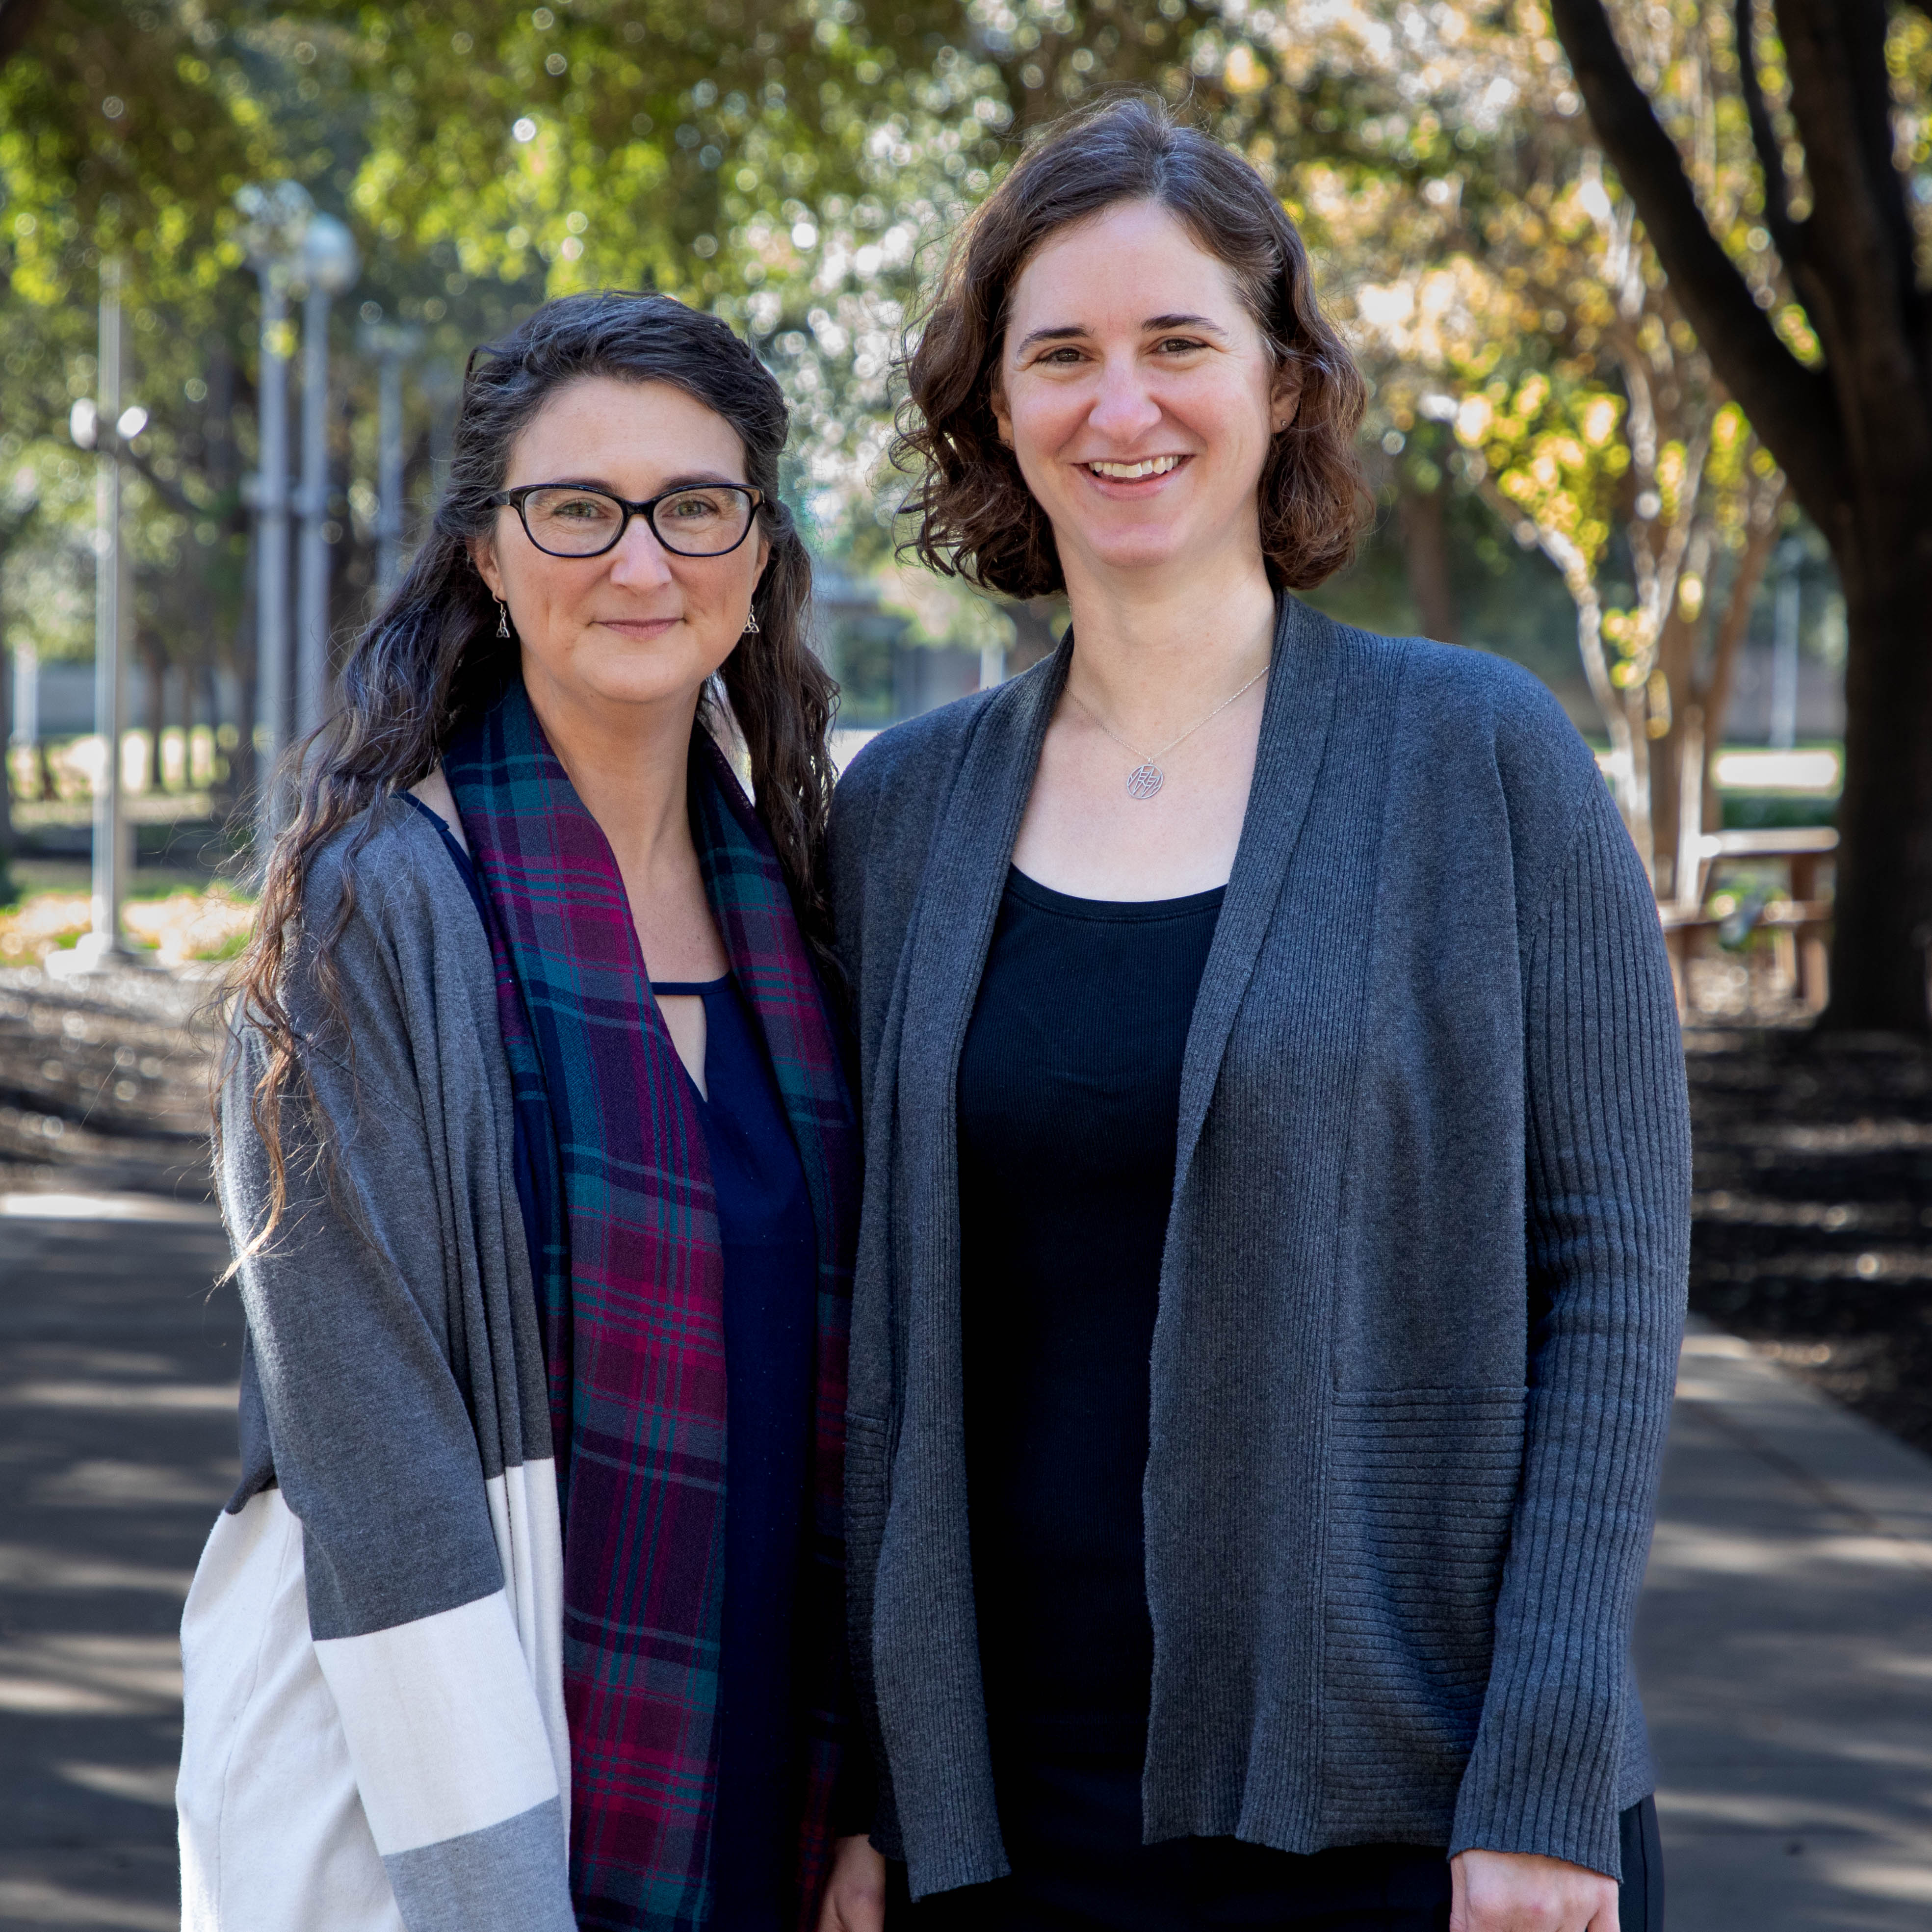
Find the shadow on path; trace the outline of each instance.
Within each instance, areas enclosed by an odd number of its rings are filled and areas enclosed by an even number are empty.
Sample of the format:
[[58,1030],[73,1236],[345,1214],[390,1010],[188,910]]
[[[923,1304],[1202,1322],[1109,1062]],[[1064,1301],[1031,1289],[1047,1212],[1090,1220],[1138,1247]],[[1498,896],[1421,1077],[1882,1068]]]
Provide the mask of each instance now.
[[1932,1461],[1774,1367],[1744,1342],[1706,1329],[1686,1339],[1656,1539],[1638,1627],[1638,1666],[1658,1762],[1670,1932],[1921,1932],[1932,1924]]
[[0,1195],[0,1932],[51,1927],[170,1932],[179,1924],[172,1790],[180,1741],[178,1619],[193,1569],[213,1520],[236,1480],[235,1403],[242,1324],[232,1288],[209,1292],[228,1250],[212,1209],[136,1196]]
[[[74,1189],[68,1196],[0,1194],[0,1931],[173,1932],[178,1922],[172,1790],[180,1735],[178,1619],[209,1525],[236,1480],[234,1408],[242,1322],[232,1289],[210,1290],[227,1247],[210,1210],[148,1196],[84,1192],[80,1174],[41,1169],[35,1184]],[[1705,1329],[1688,1342],[1639,1638],[1639,1666],[1657,1748],[1673,1932],[1921,1932],[1932,1922],[1932,1462],[1772,1366],[1746,1342]]]

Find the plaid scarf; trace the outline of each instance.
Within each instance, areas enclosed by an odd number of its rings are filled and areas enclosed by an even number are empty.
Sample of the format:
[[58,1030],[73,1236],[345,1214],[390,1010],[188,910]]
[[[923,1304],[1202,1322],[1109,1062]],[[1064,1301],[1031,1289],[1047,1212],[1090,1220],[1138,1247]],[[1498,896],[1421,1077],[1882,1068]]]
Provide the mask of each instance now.
[[[520,681],[450,746],[443,762],[482,885],[519,1124],[530,1149],[537,1270],[564,1524],[563,1682],[571,1741],[572,1892],[584,1928],[696,1932],[710,1918],[725,1544],[726,1410],[722,1250],[703,1125],[652,996],[622,882],[608,844],[549,747]],[[844,1406],[859,1145],[834,1029],[769,837],[708,733],[697,729],[690,755],[689,813],[707,896],[735,976],[758,1015],[806,1179],[818,1232],[817,1376],[809,1553],[796,1609],[805,1784],[800,1840],[800,1924],[814,1912],[829,1850],[828,1816],[842,1729]]]

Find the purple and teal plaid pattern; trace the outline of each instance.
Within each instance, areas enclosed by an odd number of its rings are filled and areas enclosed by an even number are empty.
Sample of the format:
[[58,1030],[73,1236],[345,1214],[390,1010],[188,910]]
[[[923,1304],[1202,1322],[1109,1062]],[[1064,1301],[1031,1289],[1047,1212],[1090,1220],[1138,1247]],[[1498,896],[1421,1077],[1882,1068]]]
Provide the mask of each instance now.
[[[608,842],[554,756],[520,682],[449,746],[444,764],[488,902],[502,1026],[520,1123],[540,1134],[533,1150],[542,1241],[539,1283],[564,1524],[564,1685],[572,1744],[572,1884],[580,1924],[600,1931],[694,1932],[709,1920],[724,1550],[726,1407],[722,1256],[703,1126],[652,994],[622,884]],[[843,1648],[842,1471],[846,1342],[858,1180],[856,1128],[833,1028],[770,840],[707,734],[692,741],[690,818],[710,901],[734,972],[759,1016],[806,1178],[818,1227],[820,1287],[812,1558],[797,1621],[821,1677],[800,1718],[808,1773],[800,1820],[801,1923],[814,1909],[827,1852],[826,1821],[842,1732],[837,1664]]]

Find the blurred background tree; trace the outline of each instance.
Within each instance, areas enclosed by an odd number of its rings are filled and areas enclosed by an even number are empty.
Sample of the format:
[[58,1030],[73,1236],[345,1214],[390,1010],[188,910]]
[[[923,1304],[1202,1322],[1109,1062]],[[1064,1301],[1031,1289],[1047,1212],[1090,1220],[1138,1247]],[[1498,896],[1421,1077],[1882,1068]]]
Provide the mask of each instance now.
[[[1928,1028],[1926,949],[1932,942],[1932,23],[1924,8],[1880,0],[1738,0],[1729,9],[1552,0],[1552,14],[1596,128],[1641,215],[1682,310],[1833,550],[1848,603],[1846,764],[1828,1024],[1922,1032]],[[1753,220],[1742,224],[1705,190],[1699,161],[1711,128],[1742,127],[1754,149]],[[1674,54],[1684,22],[1712,48],[1702,87],[1687,88]]]
[[[1040,122],[1102,88],[1151,87],[1250,154],[1308,235],[1324,292],[1352,329],[1376,389],[1363,448],[1382,508],[1360,566],[1320,599],[1354,620],[1506,650],[1533,665],[1608,737],[1625,818],[1669,892],[1687,733],[1715,754],[1736,662],[1774,544],[1799,509],[1822,525],[1849,458],[1793,419],[1857,362],[1856,316],[1818,320],[1838,268],[1783,266],[1816,191],[1779,22],[1810,0],[576,0],[515,9],[476,0],[212,8],[203,0],[0,0],[0,485],[36,495],[0,592],[3,630],[50,656],[88,653],[86,472],[66,439],[67,410],[93,382],[93,297],[106,254],[127,262],[134,389],[151,421],[134,446],[140,656],[151,716],[221,722],[241,752],[254,712],[248,476],[254,464],[255,303],[232,200],[247,181],[293,178],[355,230],[366,267],[338,316],[332,552],[338,623],[366,610],[374,582],[375,374],[348,351],[358,324],[418,332],[406,436],[412,519],[421,526],[464,356],[548,295],[582,286],[656,286],[716,310],[746,332],[781,375],[797,414],[787,481],[842,582],[872,581],[915,634],[1028,661],[1052,642],[1052,608],[955,608],[894,574],[892,363],[945,241]],[[1916,913],[1871,908],[1902,820],[1864,808],[1846,824],[1857,943],[1835,982],[1846,1024],[1873,1023],[1871,947],[1894,994],[1916,968]],[[1912,10],[1855,0],[1866,82],[1876,44],[1900,184],[1921,164],[1925,22]],[[1870,642],[1856,646],[1850,800],[1861,760],[1897,776],[1904,734],[1932,742],[1918,685],[1880,666]],[[1857,720],[1875,689],[1897,700],[1885,741]],[[1718,260],[1736,287],[1686,292]],[[1767,203],[1762,153],[1784,170]]]

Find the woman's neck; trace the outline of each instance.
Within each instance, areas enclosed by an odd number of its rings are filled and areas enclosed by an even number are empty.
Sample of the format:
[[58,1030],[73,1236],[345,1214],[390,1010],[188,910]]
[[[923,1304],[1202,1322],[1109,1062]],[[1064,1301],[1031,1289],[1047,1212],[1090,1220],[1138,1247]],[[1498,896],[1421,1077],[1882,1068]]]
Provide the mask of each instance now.
[[538,678],[526,678],[526,688],[547,740],[586,808],[604,834],[632,895],[666,871],[680,872],[694,862],[687,806],[688,748],[700,694],[652,705],[580,700]]
[[1218,573],[1218,581],[1198,571],[1138,573],[1095,570],[1070,557],[1066,573],[1076,647],[1068,687],[1076,698],[1124,737],[1157,740],[1192,724],[1195,716],[1236,692],[1268,664],[1276,625],[1275,596],[1258,554],[1250,568]]

